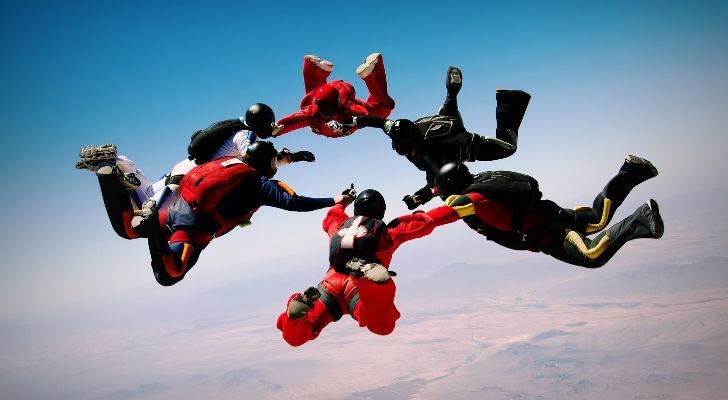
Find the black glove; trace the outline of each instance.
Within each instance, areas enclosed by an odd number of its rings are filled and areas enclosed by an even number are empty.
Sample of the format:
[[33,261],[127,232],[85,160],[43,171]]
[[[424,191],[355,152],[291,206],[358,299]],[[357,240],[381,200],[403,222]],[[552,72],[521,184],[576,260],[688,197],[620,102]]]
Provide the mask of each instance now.
[[413,210],[419,206],[426,203],[433,198],[432,190],[428,187],[424,187],[415,192],[413,195],[406,195],[403,199],[409,210]]
[[413,210],[417,208],[420,204],[417,198],[413,195],[406,195],[402,200],[404,201],[407,206],[408,210]]
[[315,161],[315,157],[313,153],[308,151],[299,151],[292,154],[292,162],[301,162],[299,161],[311,162]]
[[355,188],[354,189],[354,184],[352,183],[350,188],[345,189],[341,194],[347,196],[353,201],[354,201],[357,195],[357,192]]

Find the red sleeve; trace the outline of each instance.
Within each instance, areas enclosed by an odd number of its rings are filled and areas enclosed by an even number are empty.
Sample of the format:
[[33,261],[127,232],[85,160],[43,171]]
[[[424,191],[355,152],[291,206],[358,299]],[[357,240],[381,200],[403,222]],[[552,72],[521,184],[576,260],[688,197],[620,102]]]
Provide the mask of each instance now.
[[401,244],[407,241],[425,236],[431,233],[436,226],[435,222],[429,214],[425,213],[417,213],[399,217],[388,225],[388,233],[392,243],[391,251],[393,251]]
[[345,208],[342,204],[337,204],[329,209],[323,221],[322,226],[324,231],[331,237],[338,229],[349,217],[345,212]]
[[433,209],[428,211],[427,213],[433,220],[436,226],[440,226],[446,224],[454,222],[460,219],[460,216],[449,206],[445,205]]
[[282,118],[278,122],[279,125],[283,125],[283,128],[278,132],[276,136],[280,136],[291,131],[299,129],[310,125],[310,107],[306,107],[306,108]]

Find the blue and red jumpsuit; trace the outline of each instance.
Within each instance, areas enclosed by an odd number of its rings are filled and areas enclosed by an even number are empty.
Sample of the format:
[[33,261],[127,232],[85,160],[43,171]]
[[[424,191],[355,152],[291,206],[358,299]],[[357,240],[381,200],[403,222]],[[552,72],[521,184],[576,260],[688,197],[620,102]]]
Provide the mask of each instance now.
[[333,138],[347,136],[359,128],[353,125],[342,132],[333,131],[327,124],[331,120],[348,124],[352,124],[352,117],[368,115],[387,118],[395,106],[394,100],[388,95],[386,75],[382,58],[380,58],[373,70],[364,80],[370,94],[366,101],[356,98],[355,88],[350,84],[341,80],[336,80],[328,83],[338,89],[340,102],[339,112],[335,115],[326,117],[320,114],[314,101],[314,94],[318,88],[326,83],[331,71],[323,70],[310,60],[304,58],[303,75],[306,94],[300,104],[301,110],[280,119],[277,124],[284,126],[275,136],[283,135],[288,132],[308,126],[316,134]]
[[182,197],[165,212],[160,213],[160,231],[158,235],[149,235],[149,246],[152,259],[152,267],[155,277],[159,283],[166,286],[174,284],[184,278],[185,274],[194,266],[201,252],[214,238],[225,234],[240,224],[247,223],[260,206],[269,206],[291,211],[311,211],[333,206],[334,198],[315,198],[297,195],[284,183],[269,179],[254,171],[222,197],[212,213],[195,211]]
[[[296,319],[290,319],[285,311],[278,317],[277,326],[282,332],[284,340],[292,346],[299,346],[317,337],[325,326],[338,319],[344,314],[349,314],[362,326],[379,335],[387,335],[392,332],[400,315],[394,304],[396,287],[391,277],[383,284],[377,284],[364,277],[359,278],[338,272],[330,266],[319,286],[321,297],[309,309],[306,316]],[[428,235],[438,226],[458,220],[459,216],[447,205],[427,211],[403,216],[391,221],[380,237],[375,256],[375,261],[383,266],[388,267],[395,251],[402,243]],[[330,208],[322,224],[330,239],[349,218],[342,205],[338,204]],[[287,304],[299,294],[294,294],[289,299]]]

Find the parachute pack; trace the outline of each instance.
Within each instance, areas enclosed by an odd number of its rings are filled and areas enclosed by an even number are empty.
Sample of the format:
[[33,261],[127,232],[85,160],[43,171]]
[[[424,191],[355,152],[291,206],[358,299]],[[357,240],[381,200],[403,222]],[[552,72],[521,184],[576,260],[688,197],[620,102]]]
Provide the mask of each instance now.
[[510,171],[487,171],[482,173],[475,175],[473,183],[466,190],[466,192],[475,192],[483,194],[490,199],[507,202],[513,205],[514,210],[524,211],[532,207],[542,196],[536,179],[528,175]]
[[187,173],[180,183],[180,190],[182,196],[195,212],[213,212],[221,199],[247,177],[258,172],[243,162],[239,157],[226,157],[197,166]]
[[188,154],[190,159],[197,160],[198,163],[203,163],[209,161],[215,152],[230,136],[239,131],[248,128],[238,119],[231,119],[218,122],[204,129],[194,132],[191,137],[191,141],[188,147]]
[[374,261],[374,257],[379,241],[381,235],[386,229],[386,225],[383,221],[362,216],[356,216],[350,218],[344,222],[336,233],[332,236],[330,244],[330,264],[336,271],[348,274],[345,267],[347,262],[356,257],[364,260],[370,262]]

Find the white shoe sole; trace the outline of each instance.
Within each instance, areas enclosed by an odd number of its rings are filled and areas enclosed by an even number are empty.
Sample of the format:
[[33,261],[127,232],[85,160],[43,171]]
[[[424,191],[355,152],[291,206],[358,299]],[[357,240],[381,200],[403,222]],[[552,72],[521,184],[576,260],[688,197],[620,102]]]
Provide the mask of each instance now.
[[356,70],[357,75],[361,78],[364,79],[368,77],[374,69],[378,61],[378,59],[381,55],[381,53],[371,53],[366,59],[364,63],[359,66]]

